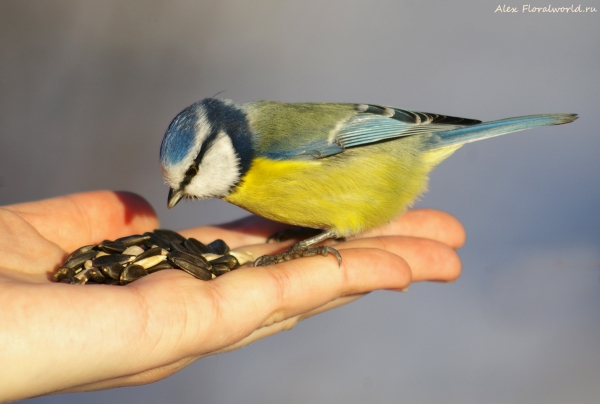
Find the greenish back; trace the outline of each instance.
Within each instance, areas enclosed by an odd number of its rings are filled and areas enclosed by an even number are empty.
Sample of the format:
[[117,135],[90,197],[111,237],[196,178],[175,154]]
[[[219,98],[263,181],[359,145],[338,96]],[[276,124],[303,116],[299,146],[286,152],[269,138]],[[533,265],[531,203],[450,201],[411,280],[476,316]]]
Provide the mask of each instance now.
[[[315,103],[284,103],[272,101],[260,101],[246,105],[250,125],[259,135],[255,140],[255,149],[258,155],[274,155],[296,149],[310,149],[312,145],[322,145],[326,144],[331,133],[335,131],[340,125],[356,114],[353,104]],[[256,113],[260,109],[260,114]]]

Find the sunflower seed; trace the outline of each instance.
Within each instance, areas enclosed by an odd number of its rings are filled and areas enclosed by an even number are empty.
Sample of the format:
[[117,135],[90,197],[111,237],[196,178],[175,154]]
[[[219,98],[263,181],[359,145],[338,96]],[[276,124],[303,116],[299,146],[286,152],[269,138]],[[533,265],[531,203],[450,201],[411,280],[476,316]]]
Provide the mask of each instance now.
[[80,284],[86,284],[89,279],[89,277],[88,272],[91,270],[87,269],[89,270],[85,270],[75,275],[72,279],[75,279],[75,283]]
[[104,283],[106,279],[106,277],[102,274],[101,270],[95,267],[93,267],[87,271],[87,276],[89,280],[98,283]]
[[179,244],[175,242],[171,242],[170,247],[171,245],[171,251],[177,251],[187,253],[191,253],[191,251],[190,251],[181,244]]
[[245,265],[245,264],[254,262],[254,258],[253,257],[250,253],[237,251],[230,251],[229,254],[235,257],[240,265],[241,266]]
[[81,254],[70,260],[66,261],[63,265],[65,267],[70,268],[75,270],[81,268],[85,262],[86,261],[95,257],[97,253],[97,251],[92,250],[85,253]]
[[154,247],[147,250],[142,253],[135,258],[135,262],[142,260],[146,258],[151,257],[157,255],[167,255],[168,251],[162,248],[158,247]]
[[184,260],[207,270],[210,270],[211,265],[203,256],[199,255],[193,255],[189,253],[177,251],[172,251],[166,256],[173,262],[177,262],[174,260]]
[[98,245],[98,248],[108,253],[121,253],[127,248],[123,242],[112,242],[108,240],[104,241]]
[[56,282],[60,282],[64,280],[72,277],[75,275],[75,271],[71,268],[69,268],[62,266],[64,267],[59,267],[53,276],[53,280]]
[[150,273],[165,269],[180,269],[199,279],[206,280],[212,279],[253,260],[250,255],[240,252],[229,252],[229,248],[223,240],[216,240],[207,245],[193,238],[188,239],[173,231],[166,229],[157,229],[153,232],[147,232],[142,235],[132,235],[113,240],[104,240],[100,244],[84,246],[72,252],[61,266],[54,272],[53,279],[57,282],[76,284],[100,284],[123,285],[130,283]]
[[194,238],[189,238],[184,242],[184,246],[190,251],[197,254],[201,254],[212,253],[212,250],[207,247],[207,246],[196,239]]
[[132,282],[142,277],[148,275],[145,269],[139,265],[134,264],[126,267],[123,271],[120,277],[120,281],[121,285],[124,285]]
[[129,246],[121,253],[127,255],[132,255],[137,256],[143,253],[144,251],[142,248],[136,245],[132,246]]
[[88,245],[79,248],[71,253],[65,260],[65,261],[69,261],[79,256],[89,252],[90,251],[96,247],[95,245]]
[[115,242],[119,242],[123,243],[126,247],[130,247],[130,246],[142,244],[144,241],[149,239],[149,236],[145,235],[132,235],[130,236],[122,237],[115,240]]
[[141,245],[148,249],[150,249],[158,246],[150,239],[145,239],[147,240],[142,241]]
[[207,247],[217,254],[222,255],[228,254],[230,250],[228,245],[222,240],[221,239],[217,239],[207,245]]
[[168,269],[181,269],[179,268],[175,268],[173,263],[171,263],[168,261],[163,261],[147,269],[148,274],[150,274],[161,270]]
[[231,270],[227,265],[223,264],[216,264],[218,265],[213,265],[211,269],[211,273],[215,275],[217,277],[222,275],[226,273],[231,271]]
[[219,265],[224,265],[229,269],[233,269],[239,267],[240,265],[238,261],[234,256],[230,255],[224,255],[220,257],[209,261],[212,266]]
[[159,246],[159,247],[170,250],[171,246],[171,244],[169,240],[167,240],[160,236],[156,234],[149,232],[144,233],[144,235],[149,237],[148,239],[144,241],[144,245],[149,245],[147,244],[154,245]]
[[159,263],[166,260],[168,256],[162,255],[155,255],[135,262],[136,265],[139,265],[146,269],[147,269],[154,266]]
[[183,258],[176,256],[175,257],[171,257],[168,259],[179,268],[183,270],[193,276],[199,279],[204,280],[208,280],[212,279],[212,274],[209,270]]
[[175,243],[179,244],[183,244],[184,243],[186,239],[181,235],[171,230],[165,229],[154,229],[154,234],[158,235],[158,236]]
[[218,258],[222,256],[222,255],[211,253],[204,253],[206,254],[202,254],[202,258],[203,257],[208,261],[210,261]]
[[135,256],[130,255],[118,254],[113,254],[111,255],[103,256],[95,258],[92,262],[93,266],[100,267],[109,266],[117,263],[123,265],[132,261],[135,259]]
[[114,264],[101,267],[101,271],[104,276],[108,279],[112,279],[118,281],[124,269],[123,265],[118,263],[114,263]]

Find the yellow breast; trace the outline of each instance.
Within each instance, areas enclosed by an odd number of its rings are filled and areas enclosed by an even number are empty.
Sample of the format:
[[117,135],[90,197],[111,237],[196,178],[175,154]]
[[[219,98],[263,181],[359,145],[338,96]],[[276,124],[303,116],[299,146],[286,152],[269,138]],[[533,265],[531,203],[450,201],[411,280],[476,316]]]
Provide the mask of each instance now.
[[418,137],[408,137],[393,141],[347,150],[340,154],[317,160],[292,160],[278,161],[265,158],[256,158],[241,182],[225,200],[263,217],[289,224],[336,231],[341,236],[348,236],[387,223],[411,205],[421,193],[426,190],[428,172],[460,146],[421,153]]

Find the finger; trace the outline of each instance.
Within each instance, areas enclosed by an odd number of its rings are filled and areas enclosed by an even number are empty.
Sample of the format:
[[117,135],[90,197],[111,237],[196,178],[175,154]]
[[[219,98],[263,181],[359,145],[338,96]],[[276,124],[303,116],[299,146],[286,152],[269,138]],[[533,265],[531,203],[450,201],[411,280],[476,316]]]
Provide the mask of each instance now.
[[[57,264],[64,258],[65,252],[55,244],[45,239],[25,220],[19,215],[5,208],[0,208],[0,274],[6,279],[20,279],[32,282],[47,282],[45,274],[54,270]],[[24,274],[35,275],[32,279],[28,276],[23,277]]]
[[[365,237],[381,235],[401,235],[425,238],[439,241],[448,245],[453,248],[458,248],[463,245],[466,237],[464,229],[460,222],[450,214],[432,209],[416,209],[409,211],[390,222],[389,224],[358,235],[355,237]],[[187,237],[194,237],[204,242],[209,242],[217,238],[223,239],[233,248],[246,245],[264,243],[267,237],[283,229],[296,227],[275,222],[256,216],[249,216],[224,225],[199,227],[182,231]]]
[[[230,345],[247,336],[256,329],[280,322],[288,318],[306,313],[342,296],[363,293],[378,289],[403,289],[410,283],[411,275],[408,265],[399,257],[382,250],[353,249],[341,251],[343,259],[341,268],[333,257],[311,257],[267,267],[245,268],[231,272],[201,286],[207,288],[206,292],[212,297],[210,302],[205,301],[206,294],[195,291],[188,296],[181,296],[181,301],[190,307],[187,312],[192,318],[198,313],[198,307],[212,307],[218,314],[218,321],[214,321],[211,341],[204,341],[204,347],[211,351]],[[207,318],[192,319],[188,316],[187,323],[207,324]],[[200,333],[196,331],[190,333],[196,336]]]
[[[312,257],[271,266],[240,268],[208,282],[199,282],[181,271],[165,270],[143,278],[127,286],[135,291],[144,302],[162,302],[148,305],[150,323],[144,326],[145,338],[153,341],[153,352],[169,352],[178,358],[204,355],[231,345],[248,336],[255,330],[316,309],[342,296],[364,293],[378,289],[403,289],[410,283],[411,277],[410,269],[404,260],[386,251],[363,249],[342,250],[343,262],[341,268],[333,257]],[[144,362],[152,364],[156,358],[146,355]],[[140,355],[134,348],[132,355]],[[153,335],[158,328],[159,336]]]
[[279,322],[257,329],[248,336],[233,344],[217,351],[211,352],[211,355],[228,352],[242,347],[259,340],[283,331],[291,330],[300,321],[321,313],[350,303],[366,295],[367,294],[353,294],[355,295],[342,296],[324,305],[297,316],[291,317]]
[[429,239],[412,237],[394,236],[388,236],[386,237],[375,237],[352,240],[336,245],[336,248],[340,250],[351,248],[379,248],[388,251],[401,257],[407,262],[411,270],[413,282],[422,281],[436,281],[447,282],[456,280],[460,276],[462,265],[459,257],[454,249],[441,242]]
[[151,206],[140,196],[128,192],[96,191],[70,195],[39,201],[8,206],[5,208],[18,214],[33,226],[45,238],[57,244],[66,251],[70,251],[87,244],[94,244],[106,239],[113,239],[121,236],[143,232],[158,227],[156,215]]
[[[379,236],[381,237],[358,238],[335,244],[334,248],[340,251],[359,248],[380,249],[388,251],[404,259],[410,267],[412,274],[412,281],[436,281],[447,282],[456,280],[460,276],[462,264],[459,257],[455,250],[442,242],[423,238],[400,236]],[[258,244],[237,249],[250,254],[255,259],[263,255],[282,253],[289,247],[289,242],[282,243]]]
[[463,226],[458,220],[448,213],[431,209],[414,209],[408,211],[398,218],[386,225],[361,234],[360,237],[368,237],[384,235],[400,235],[430,239],[443,243],[453,248],[460,248],[464,243],[466,238],[466,234]]

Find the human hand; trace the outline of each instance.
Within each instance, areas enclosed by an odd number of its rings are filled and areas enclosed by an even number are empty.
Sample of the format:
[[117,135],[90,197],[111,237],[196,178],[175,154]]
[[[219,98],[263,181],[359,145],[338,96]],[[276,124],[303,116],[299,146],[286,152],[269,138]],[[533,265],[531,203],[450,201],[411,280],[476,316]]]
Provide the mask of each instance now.
[[[349,302],[368,292],[379,289],[405,290],[412,281],[452,281],[460,275],[460,262],[454,250],[463,244],[465,235],[461,224],[448,214],[431,210],[412,210],[386,226],[336,245],[344,260],[340,268],[333,257],[310,257],[271,266],[240,268],[208,282],[199,281],[182,271],[163,270],[122,287],[99,285],[81,286],[50,282],[51,275],[68,253],[80,246],[151,230],[159,226],[155,214],[147,202],[133,194],[102,191],[79,194],[0,208],[0,364],[0,402],[53,393],[93,390],[148,383],[164,378],[202,357],[234,349],[293,326],[300,320]],[[220,237],[233,247],[257,256],[283,251],[291,243],[265,244],[265,238],[284,226],[256,217],[250,217],[226,225],[200,227],[180,232],[207,242]]]

